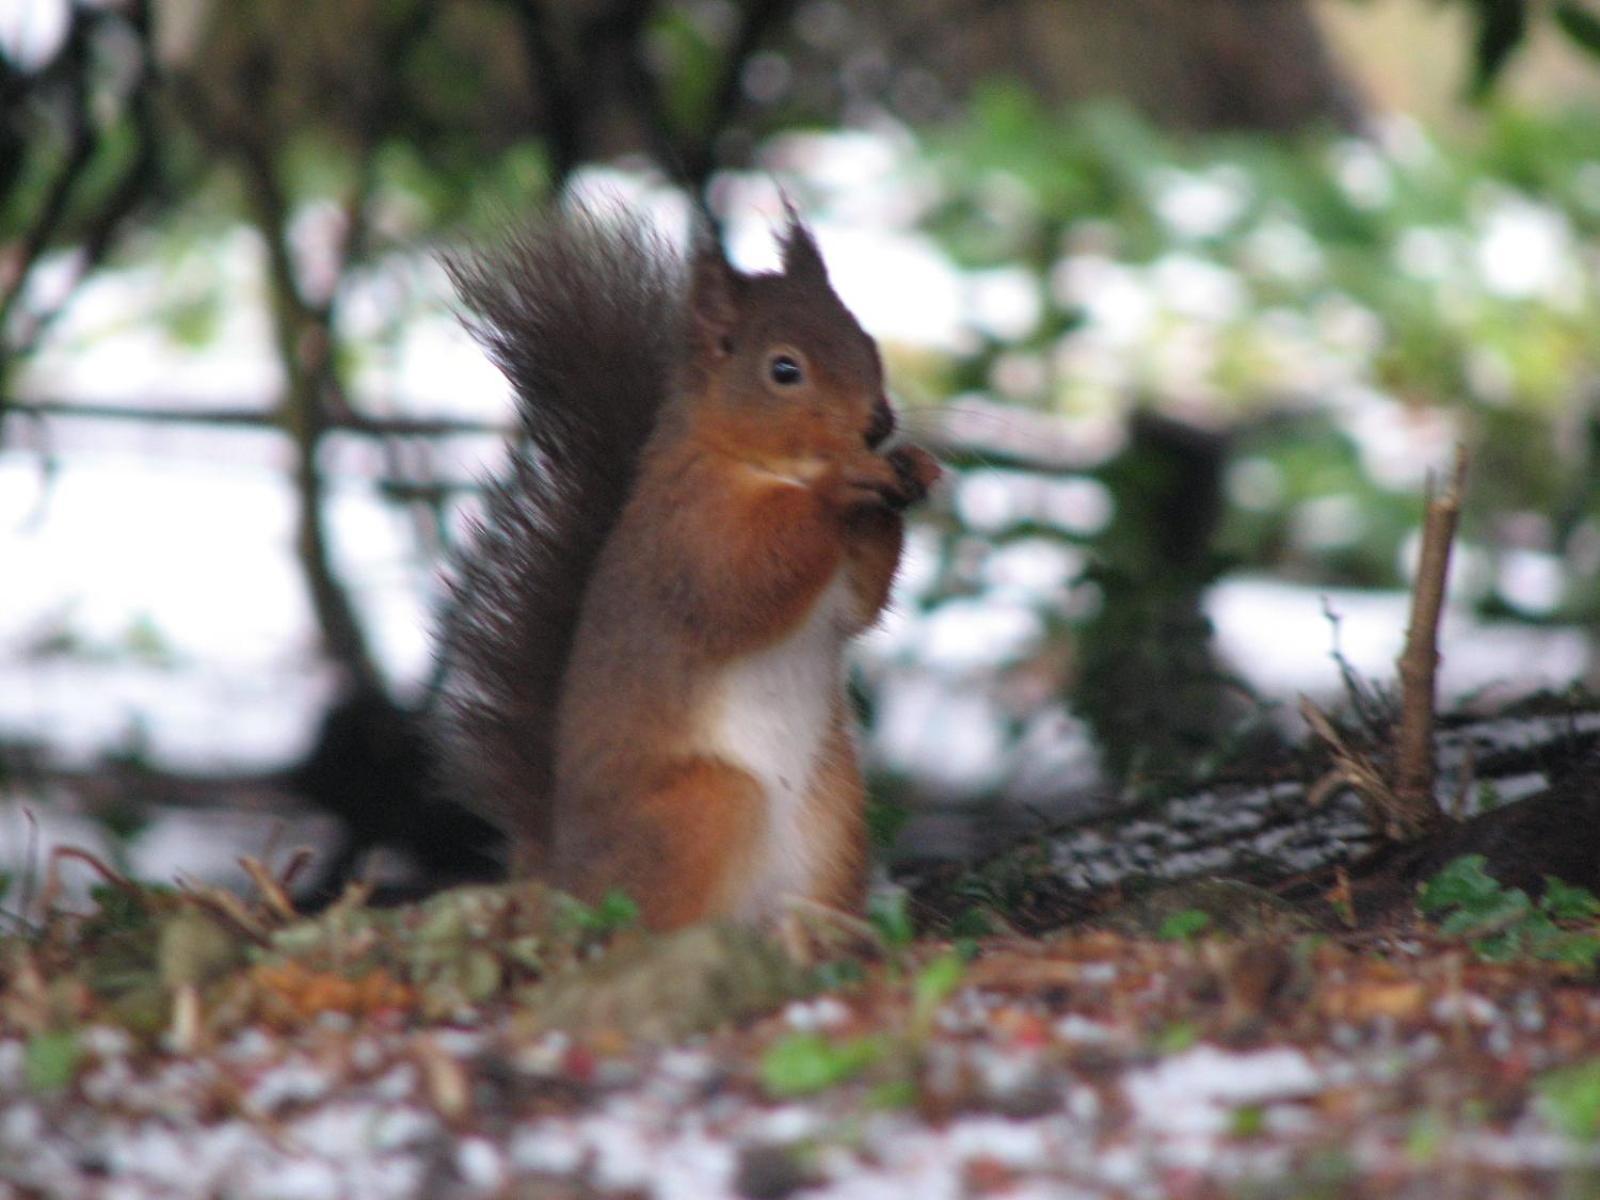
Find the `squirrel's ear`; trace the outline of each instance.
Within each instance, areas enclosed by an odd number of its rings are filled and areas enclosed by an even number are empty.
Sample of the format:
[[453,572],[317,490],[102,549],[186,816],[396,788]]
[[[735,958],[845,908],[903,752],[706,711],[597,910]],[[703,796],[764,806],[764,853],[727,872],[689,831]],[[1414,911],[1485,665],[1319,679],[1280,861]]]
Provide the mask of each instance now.
[[698,238],[693,254],[690,273],[689,308],[693,336],[698,351],[713,359],[723,357],[732,351],[731,338],[737,315],[736,292],[739,280],[738,273],[727,261],[713,235],[703,232]]
[[801,220],[793,205],[785,197],[784,204],[788,225],[782,244],[782,258],[784,274],[790,278],[812,280],[824,284],[828,282],[826,268],[819,250],[812,236]]

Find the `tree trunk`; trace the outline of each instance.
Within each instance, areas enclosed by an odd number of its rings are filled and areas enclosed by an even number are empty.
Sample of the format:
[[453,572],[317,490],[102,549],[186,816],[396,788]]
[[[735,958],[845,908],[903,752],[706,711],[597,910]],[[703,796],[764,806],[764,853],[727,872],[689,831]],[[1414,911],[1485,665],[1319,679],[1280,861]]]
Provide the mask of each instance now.
[[[1019,76],[1048,106],[1105,97],[1121,98],[1158,123],[1186,130],[1246,129],[1282,132],[1320,124],[1355,131],[1362,126],[1363,110],[1359,97],[1336,63],[1307,0],[1022,0],[978,5],[978,15],[956,20],[964,6],[958,1],[949,7],[952,19],[934,23],[916,6],[898,6],[894,20],[907,23],[907,35],[926,49],[918,57],[957,95],[967,83],[998,72]],[[927,23],[921,33],[913,32],[910,22]]]

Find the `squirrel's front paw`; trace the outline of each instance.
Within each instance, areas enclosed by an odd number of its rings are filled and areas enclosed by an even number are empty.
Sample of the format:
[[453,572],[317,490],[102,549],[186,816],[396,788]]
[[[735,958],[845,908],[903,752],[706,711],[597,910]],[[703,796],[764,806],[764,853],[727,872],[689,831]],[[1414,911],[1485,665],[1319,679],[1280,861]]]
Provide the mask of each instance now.
[[902,510],[922,500],[942,472],[934,458],[919,447],[904,445],[884,455],[873,454],[854,458],[839,467],[833,478],[833,492],[838,506],[846,511],[873,509]]
[[860,456],[837,466],[830,473],[824,492],[837,508],[847,513],[873,509],[893,509],[903,506],[904,482],[899,471],[884,457],[869,454]]
[[899,494],[890,507],[906,508],[923,500],[932,486],[941,476],[943,472],[937,461],[930,453],[918,446],[906,444],[895,448],[885,456],[886,460],[895,471],[899,482]]

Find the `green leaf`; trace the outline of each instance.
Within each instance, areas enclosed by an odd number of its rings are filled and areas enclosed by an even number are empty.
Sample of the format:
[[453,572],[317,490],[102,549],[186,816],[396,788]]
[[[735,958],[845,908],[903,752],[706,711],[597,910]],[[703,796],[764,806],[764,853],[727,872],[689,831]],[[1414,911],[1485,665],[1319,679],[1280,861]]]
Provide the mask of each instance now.
[[887,1081],[872,1088],[865,1097],[865,1104],[868,1109],[889,1110],[910,1108],[916,1105],[919,1097],[918,1089],[914,1079],[902,1078]]
[[1518,930],[1508,930],[1473,942],[1474,951],[1481,960],[1490,963],[1499,963],[1513,961],[1523,950],[1522,939]]
[[950,928],[951,936],[958,939],[975,939],[984,937],[993,932],[993,923],[988,910],[976,905],[969,905],[960,911],[952,922]]
[[1550,1072],[1534,1083],[1541,1107],[1552,1122],[1573,1138],[1590,1139],[1600,1132],[1600,1060],[1593,1060]]
[[622,890],[612,889],[605,894],[595,909],[595,918],[602,931],[609,932],[616,932],[632,927],[639,919],[639,909],[637,903]]
[[959,953],[949,952],[927,964],[918,974],[913,985],[913,1009],[910,1022],[912,1030],[925,1035],[937,1010],[959,986],[966,973],[966,963]]
[[1199,1041],[1200,1032],[1197,1026],[1188,1021],[1177,1021],[1166,1026],[1155,1037],[1155,1049],[1159,1054],[1166,1055],[1179,1053],[1192,1047]]
[[1504,892],[1501,884],[1485,872],[1487,858],[1481,854],[1461,856],[1449,863],[1421,888],[1418,899],[1418,906],[1423,912],[1433,914],[1455,906],[1479,911],[1495,900]]
[[63,1089],[72,1083],[82,1056],[82,1049],[75,1033],[70,1031],[54,1031],[34,1035],[27,1042],[25,1053],[25,1073],[29,1088],[39,1092],[55,1092]]
[[1540,954],[1546,960],[1574,966],[1592,969],[1600,959],[1600,937],[1591,935],[1569,934]]
[[1260,1136],[1266,1130],[1265,1115],[1265,1108],[1258,1104],[1247,1104],[1234,1110],[1229,1123],[1229,1131],[1231,1136],[1239,1138],[1248,1138]]
[[1419,1114],[1412,1120],[1405,1139],[1405,1151],[1408,1158],[1418,1166],[1430,1166],[1438,1157],[1448,1134],[1448,1128],[1437,1112],[1429,1110]]
[[909,911],[909,894],[903,889],[896,888],[874,892],[869,900],[868,915],[870,921],[888,946],[902,948],[910,944],[915,938],[915,927]]
[[1572,886],[1553,876],[1545,875],[1545,889],[1539,904],[1555,921],[1579,921],[1591,919],[1600,914],[1600,900],[1585,888]]
[[810,1094],[836,1085],[853,1077],[882,1056],[885,1044],[874,1038],[860,1038],[841,1043],[834,1043],[819,1034],[806,1032],[791,1034],[768,1047],[760,1062],[760,1079],[766,1092],[773,1097],[792,1097]]
[[1503,928],[1525,921],[1536,913],[1531,902],[1521,889],[1513,889],[1488,898],[1470,907],[1465,906],[1450,914],[1440,925],[1441,932],[1450,935],[1463,935]]
[[812,973],[813,983],[819,991],[832,991],[855,986],[861,982],[865,974],[861,963],[856,960],[847,958],[828,961],[819,964]]
[[638,920],[639,912],[637,904],[621,890],[611,889],[592,907],[566,894],[557,894],[557,918],[568,928],[584,934],[603,935],[622,931],[632,927]]
[[1600,17],[1577,0],[1563,0],[1555,6],[1554,15],[1556,22],[1571,41],[1590,54],[1600,58]]
[[878,796],[869,799],[866,810],[866,817],[869,839],[873,847],[881,851],[889,851],[911,816],[910,806],[893,798]]
[[1187,940],[1197,935],[1209,927],[1212,921],[1211,916],[1202,909],[1192,908],[1171,914],[1162,921],[1157,931],[1157,935],[1160,939],[1172,941],[1179,940]]

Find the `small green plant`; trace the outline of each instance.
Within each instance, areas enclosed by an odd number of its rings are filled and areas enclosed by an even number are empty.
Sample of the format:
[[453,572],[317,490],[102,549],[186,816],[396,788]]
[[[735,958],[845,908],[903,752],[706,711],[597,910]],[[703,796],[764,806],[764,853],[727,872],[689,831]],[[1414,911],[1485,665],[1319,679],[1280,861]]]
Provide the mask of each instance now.
[[994,933],[994,923],[990,912],[986,908],[975,905],[968,905],[961,910],[950,924],[949,935],[958,940],[976,940]]
[[1200,1029],[1191,1022],[1179,1020],[1168,1024],[1157,1033],[1154,1039],[1154,1048],[1158,1054],[1165,1056],[1180,1053],[1195,1046],[1200,1041]]
[[1229,1132],[1232,1137],[1244,1139],[1260,1137],[1266,1130],[1266,1110],[1261,1104],[1247,1104],[1234,1109],[1229,1120]]
[[1192,939],[1208,929],[1213,922],[1209,913],[1197,908],[1190,908],[1169,915],[1161,923],[1156,933],[1160,939],[1172,941]]
[[956,951],[950,951],[931,961],[917,974],[912,987],[912,1011],[909,1024],[910,1036],[914,1042],[922,1042],[931,1033],[933,1020],[938,1010],[965,978],[966,960]]
[[813,1032],[796,1032],[772,1044],[762,1056],[759,1070],[763,1088],[770,1096],[784,1098],[808,1095],[847,1081],[881,1059],[888,1045],[881,1037],[864,1037],[837,1042]]
[[569,896],[560,896],[560,918],[568,927],[586,935],[601,938],[633,928],[637,923],[639,916],[638,906],[625,892],[615,889],[608,891],[595,905],[589,905]]
[[1535,1086],[1541,1108],[1553,1123],[1573,1138],[1590,1139],[1600,1132],[1600,1060],[1592,1060],[1556,1070],[1540,1077]]
[[878,1067],[876,1082],[868,1097],[868,1106],[894,1108],[914,1103],[917,1093],[916,1067],[940,1006],[952,995],[965,977],[966,961],[957,950],[950,950],[925,963],[909,981],[910,1009],[903,1035],[878,1034],[838,1040],[811,1031],[791,1033],[770,1045],[761,1058],[759,1076],[766,1094],[778,1098],[808,1095],[853,1079],[869,1068]]
[[25,1074],[29,1087],[36,1092],[57,1092],[67,1087],[75,1077],[82,1055],[82,1048],[76,1034],[71,1031],[53,1031],[36,1034],[28,1040],[25,1051]]
[[876,795],[869,799],[866,809],[866,820],[870,843],[877,851],[888,851],[893,847],[900,833],[910,819],[911,809],[906,803],[892,796]]
[[1600,956],[1600,901],[1587,891],[1547,876],[1543,893],[1536,903],[1521,889],[1505,887],[1485,871],[1486,858],[1482,854],[1458,857],[1420,888],[1417,907],[1438,922],[1442,933],[1468,938],[1476,954],[1485,961],[1502,962],[1524,956],[1592,968]]
[[869,899],[868,919],[887,947],[897,950],[907,947],[914,941],[916,933],[914,922],[910,914],[908,893],[902,889],[875,891]]
[[1412,1120],[1406,1134],[1404,1144],[1407,1157],[1415,1165],[1425,1167],[1438,1161],[1449,1135],[1449,1127],[1438,1111],[1428,1110],[1418,1114]]
[[819,991],[836,991],[851,988],[861,983],[865,976],[864,968],[860,961],[850,958],[844,958],[826,961],[818,964],[811,974],[814,988]]

